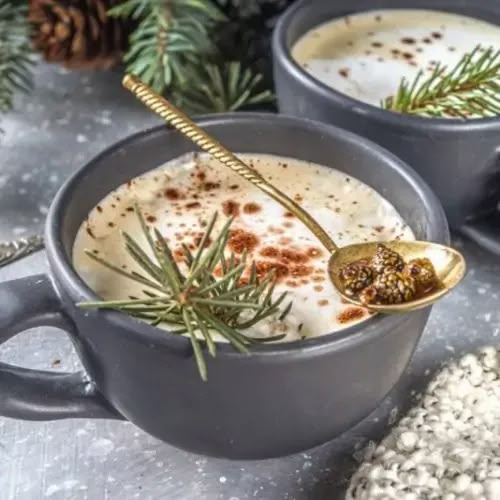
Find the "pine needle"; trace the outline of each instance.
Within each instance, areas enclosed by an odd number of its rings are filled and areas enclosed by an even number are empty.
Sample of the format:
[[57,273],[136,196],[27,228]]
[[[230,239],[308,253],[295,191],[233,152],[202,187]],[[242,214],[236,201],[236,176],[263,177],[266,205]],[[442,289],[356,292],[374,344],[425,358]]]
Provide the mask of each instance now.
[[207,64],[197,70],[197,77],[191,80],[191,85],[175,96],[176,102],[191,114],[198,114],[214,112],[223,112],[240,110],[274,102],[274,97],[272,92],[262,87],[262,75],[254,72],[248,67],[243,69],[239,61],[234,61],[220,64]]
[[[254,262],[250,267],[252,271],[248,283],[242,283],[240,279],[246,267],[244,255],[239,263],[232,253],[228,258],[225,252],[232,219],[227,220],[217,237],[211,237],[217,214],[213,216],[206,229],[199,248],[195,255],[185,246],[184,265],[188,270],[183,274],[168,246],[159,232],[148,227],[137,205],[135,209],[150,252],[141,247],[129,234],[122,233],[126,250],[145,275],[134,272],[128,272],[89,251],[85,253],[95,261],[116,273],[148,288],[143,291],[144,296],[121,300],[108,300],[80,303],[79,307],[116,310],[147,321],[154,326],[164,323],[168,325],[170,333],[189,336],[201,380],[207,381],[207,367],[203,352],[205,346],[212,358],[216,356],[216,344],[213,338],[213,332],[217,332],[241,352],[247,352],[249,347],[256,343],[282,339],[283,334],[263,339],[256,339],[245,336],[241,331],[247,329],[266,317],[275,316],[277,320],[283,320],[292,307],[290,303],[281,311],[281,306],[286,297],[285,292],[276,299],[272,298],[276,278],[271,272],[260,281],[256,276]],[[216,277],[218,269],[222,269],[222,276]],[[149,252],[155,257],[149,258]]]
[[198,0],[128,0],[111,9],[108,13],[112,16],[136,20],[137,26],[130,36],[130,48],[123,61],[127,64],[127,71],[138,76],[142,80],[160,93],[172,87],[185,87],[188,75],[201,59],[214,55],[216,50],[210,36],[210,29],[218,22],[222,21],[223,16],[219,9],[210,2]]
[[0,112],[4,113],[12,109],[14,94],[19,91],[28,93],[32,88],[30,67],[33,63],[31,56],[31,50],[29,42],[29,26],[27,20],[27,4],[20,2],[14,2],[6,0],[0,0]]
[[[109,10],[110,15],[134,20],[136,24],[129,38],[129,49],[124,58],[128,72],[136,75],[159,93],[168,93],[169,99],[190,114],[224,112],[274,106],[274,95],[269,89],[272,85],[269,76],[269,50],[259,50],[263,37],[268,43],[272,28],[266,24],[289,4],[289,0],[160,0],[127,0]],[[263,56],[259,52],[265,52],[265,69],[260,69],[255,58]]]
[[500,51],[491,47],[486,49],[478,45],[473,51],[463,56],[454,68],[449,69],[441,64],[437,65],[429,77],[424,79],[423,72],[419,72],[413,81],[403,79],[395,95],[387,98],[381,103],[382,108],[392,111],[423,116],[441,118],[459,118],[464,119],[500,116]]

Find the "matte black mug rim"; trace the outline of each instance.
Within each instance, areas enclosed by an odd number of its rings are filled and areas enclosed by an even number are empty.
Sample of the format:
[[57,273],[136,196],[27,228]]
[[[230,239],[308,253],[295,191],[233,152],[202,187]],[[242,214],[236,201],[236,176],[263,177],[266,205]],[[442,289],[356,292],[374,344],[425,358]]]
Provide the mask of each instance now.
[[[76,305],[75,296],[80,301],[91,301],[99,298],[81,279],[74,268],[62,242],[62,220],[65,207],[72,201],[71,193],[79,188],[79,180],[108,156],[131,142],[161,130],[172,131],[170,127],[163,125],[157,125],[128,136],[105,149],[70,176],[58,191],[50,207],[45,226],[45,237],[47,254],[53,271],[56,276],[55,285],[58,286],[58,278],[63,288],[69,292]],[[283,343],[267,344],[258,346],[250,351],[250,355],[267,355],[298,354],[323,349],[326,345],[336,350],[351,348],[360,343],[371,341],[390,333],[397,324],[405,321],[408,315],[377,315],[358,324],[338,331],[316,337]],[[420,176],[400,159],[377,144],[348,131],[316,121],[266,113],[244,113],[240,112],[201,116],[196,120],[204,126],[222,121],[267,120],[271,119],[284,122],[295,123],[300,127],[309,126],[320,132],[335,131],[359,147],[369,148],[376,155],[383,156],[411,181],[414,188],[435,207],[436,225],[444,225],[446,238],[448,234],[446,219],[441,206],[434,194]],[[125,335],[132,331],[136,340],[144,344],[149,344],[184,347],[188,339],[157,328],[124,314],[112,311],[94,310],[92,314],[101,315],[102,321],[109,322],[123,329]],[[219,343],[218,350],[221,354],[240,357],[249,355],[236,352],[229,344]]]
[[[429,126],[445,132],[454,132],[466,130],[478,130],[495,129],[500,125],[500,117],[481,118],[468,120],[435,118],[429,118],[388,111],[353,98],[330,87],[308,73],[294,60],[287,42],[287,38],[290,25],[299,10],[312,11],[318,6],[310,0],[300,0],[295,3],[279,18],[273,34],[272,43],[274,57],[279,57],[292,75],[313,90],[320,93],[324,98],[332,101],[338,105],[347,107],[353,112],[364,115],[368,115],[388,125],[396,127],[409,127],[427,133]],[[336,17],[334,14],[330,19],[323,21],[318,26],[343,16],[345,12]],[[377,8],[360,10],[353,9],[353,13],[368,12]],[[404,10],[412,7],[407,5],[390,9],[393,10]],[[494,9],[492,4],[487,4],[484,8],[491,8],[495,13],[499,9]]]

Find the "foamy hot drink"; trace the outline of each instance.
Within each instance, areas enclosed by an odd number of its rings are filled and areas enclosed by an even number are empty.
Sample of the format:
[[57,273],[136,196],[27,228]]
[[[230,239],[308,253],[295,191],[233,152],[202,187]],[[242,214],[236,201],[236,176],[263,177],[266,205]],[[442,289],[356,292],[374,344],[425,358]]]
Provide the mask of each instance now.
[[379,106],[382,100],[395,94],[403,77],[412,82],[420,70],[426,75],[430,75],[438,62],[452,68],[463,55],[470,52],[478,45],[500,49],[500,26],[477,19],[456,14],[427,10],[390,9],[365,12],[332,20],[309,31],[293,46],[292,55],[299,64],[314,77],[332,88],[349,96],[373,105]]
[[[290,213],[251,184],[206,155],[189,154],[176,159],[121,186],[104,198],[91,212],[80,228],[73,248],[73,260],[75,268],[88,285],[103,299],[125,299],[131,296],[143,296],[141,285],[99,264],[85,254],[86,249],[128,271],[141,271],[124,248],[121,229],[127,232],[135,239],[147,246],[133,207],[137,204],[149,224],[161,232],[177,259],[182,262],[182,242],[196,250],[204,227],[214,212],[234,217],[228,249],[238,255],[247,249],[250,260],[255,260],[258,274],[264,275],[272,269],[276,270],[278,282],[275,292],[276,297],[286,289],[293,304],[291,312],[282,323],[277,317],[257,323],[245,334],[263,337],[286,332],[285,341],[326,334],[352,325],[369,317],[367,311],[342,302],[332,285],[327,274],[328,255],[311,232]],[[339,245],[376,240],[414,239],[413,233],[392,205],[371,188],[358,180],[332,168],[276,156],[243,154],[239,155],[271,182],[287,193],[311,213]],[[214,233],[218,232],[227,217],[218,218]]]

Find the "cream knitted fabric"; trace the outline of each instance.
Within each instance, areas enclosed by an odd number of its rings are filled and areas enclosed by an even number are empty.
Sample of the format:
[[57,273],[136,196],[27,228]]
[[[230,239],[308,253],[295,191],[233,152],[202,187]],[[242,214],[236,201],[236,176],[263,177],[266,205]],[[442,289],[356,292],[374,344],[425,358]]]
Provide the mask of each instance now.
[[364,462],[353,476],[345,500],[460,500],[500,500],[500,352],[492,346],[483,349],[476,355],[468,354],[459,360],[450,363],[433,379],[417,407],[413,408],[381,443],[368,452]]

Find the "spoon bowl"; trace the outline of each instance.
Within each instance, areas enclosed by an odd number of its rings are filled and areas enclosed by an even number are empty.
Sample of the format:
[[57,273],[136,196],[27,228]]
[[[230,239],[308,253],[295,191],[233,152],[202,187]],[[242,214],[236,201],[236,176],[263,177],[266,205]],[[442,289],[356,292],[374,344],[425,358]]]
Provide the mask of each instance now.
[[[459,284],[466,272],[465,260],[461,253],[451,247],[427,241],[403,241],[396,240],[388,242],[372,242],[349,245],[339,248],[331,254],[328,265],[328,274],[334,286],[340,295],[348,302],[368,309],[372,311],[387,314],[407,312],[423,308],[431,305],[441,298]],[[344,266],[361,259],[368,259],[374,256],[379,243],[396,252],[407,262],[414,259],[427,258],[432,262],[441,286],[419,298],[399,304],[365,304],[345,293],[344,286],[340,277],[340,271]]]

